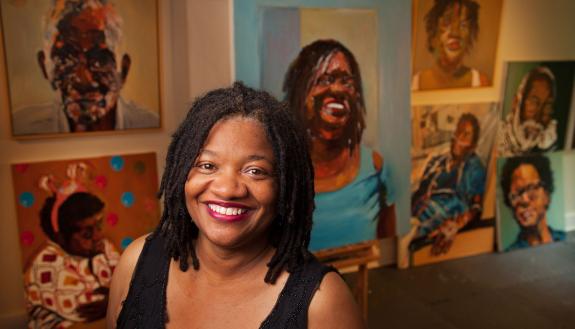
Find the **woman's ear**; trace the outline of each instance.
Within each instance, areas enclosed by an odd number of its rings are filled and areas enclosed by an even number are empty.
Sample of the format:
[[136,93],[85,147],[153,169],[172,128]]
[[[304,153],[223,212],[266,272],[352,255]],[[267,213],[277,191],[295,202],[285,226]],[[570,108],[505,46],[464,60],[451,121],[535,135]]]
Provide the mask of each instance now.
[[122,58],[121,65],[121,74],[122,84],[125,83],[126,80],[131,66],[131,59],[129,55],[128,54],[124,54]]

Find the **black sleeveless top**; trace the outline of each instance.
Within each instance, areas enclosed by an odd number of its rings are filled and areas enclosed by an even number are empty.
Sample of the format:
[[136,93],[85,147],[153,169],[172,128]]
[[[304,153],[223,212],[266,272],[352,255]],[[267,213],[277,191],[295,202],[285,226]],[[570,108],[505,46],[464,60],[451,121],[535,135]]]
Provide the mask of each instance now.
[[[143,328],[156,329],[164,328],[168,317],[166,313],[166,291],[170,260],[165,251],[163,237],[154,233],[147,237],[133,274],[128,293],[126,299],[122,302],[123,306],[117,320],[117,328],[126,329]],[[261,324],[260,329],[295,328],[307,328],[308,307],[315,292],[319,286],[325,274],[336,269],[320,263],[313,257],[309,262],[291,273],[271,312]]]

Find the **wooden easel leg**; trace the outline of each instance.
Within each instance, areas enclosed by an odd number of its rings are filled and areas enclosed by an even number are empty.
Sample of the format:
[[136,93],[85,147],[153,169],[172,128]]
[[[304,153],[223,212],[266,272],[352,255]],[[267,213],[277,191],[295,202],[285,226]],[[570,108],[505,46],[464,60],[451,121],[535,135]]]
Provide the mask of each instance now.
[[360,308],[365,319],[367,320],[368,310],[368,270],[366,264],[359,265],[357,283],[355,294]]

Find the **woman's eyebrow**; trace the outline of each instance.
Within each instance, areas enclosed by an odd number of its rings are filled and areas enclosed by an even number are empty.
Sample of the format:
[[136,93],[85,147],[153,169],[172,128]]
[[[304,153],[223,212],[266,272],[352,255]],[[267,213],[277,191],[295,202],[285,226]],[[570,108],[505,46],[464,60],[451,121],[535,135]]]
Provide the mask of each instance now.
[[[271,159],[268,157],[264,155],[258,154],[254,154],[247,156],[246,160],[249,161],[256,161],[263,160],[267,161],[271,163],[274,163],[273,159]],[[216,156],[218,155],[218,153],[214,151],[208,149],[204,149],[199,152],[199,155]]]
[[210,149],[201,149],[198,153],[198,155],[209,155],[213,156],[217,155],[217,152],[209,150]]
[[246,158],[249,160],[266,160],[270,161],[269,160],[266,156],[255,154],[251,155]]

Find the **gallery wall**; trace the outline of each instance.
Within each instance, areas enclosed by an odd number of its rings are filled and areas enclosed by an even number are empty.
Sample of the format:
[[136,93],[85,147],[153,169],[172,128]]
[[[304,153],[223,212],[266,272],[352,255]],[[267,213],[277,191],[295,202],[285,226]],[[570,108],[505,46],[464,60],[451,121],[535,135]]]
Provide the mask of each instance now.
[[[25,322],[25,306],[16,215],[10,164],[20,162],[88,157],[154,151],[157,155],[158,167],[161,173],[170,136],[185,113],[193,98],[210,89],[228,84],[233,80],[231,0],[174,0],[161,2],[161,16],[160,31],[162,50],[162,122],[163,128],[159,131],[91,137],[73,137],[23,141],[16,141],[11,138],[6,90],[4,58],[0,58],[0,174],[0,208],[3,216],[0,222],[0,248],[3,256],[0,261],[0,328],[21,328]],[[575,9],[575,2],[571,0],[504,0],[493,87],[469,90],[426,92],[419,93],[412,98],[412,105],[445,103],[446,98],[452,103],[477,102],[500,102],[503,78],[503,62],[510,60],[575,60],[575,44],[571,38],[575,28],[575,21],[571,17]],[[568,227],[575,230],[575,184],[566,184],[565,199]],[[570,152],[564,163],[564,168],[575,168],[575,152]],[[567,182],[575,182],[575,172],[567,169],[565,178]],[[404,49],[408,58],[409,49]]]
[[[15,140],[11,138],[10,121],[6,91],[6,77],[4,64],[0,65],[0,178],[3,183],[0,189],[0,208],[2,212],[0,223],[0,249],[3,255],[0,260],[0,328],[25,328],[26,319],[21,260],[16,213],[10,165],[14,163],[89,157],[117,154],[127,154],[143,152],[156,152],[159,174],[163,171],[166,152],[170,137],[187,111],[193,99],[210,89],[231,84],[231,73],[230,0],[175,0],[173,1],[160,1],[160,26],[162,75],[162,130],[113,135],[54,138],[35,140]],[[0,62],[4,63],[4,53],[2,48]]]

